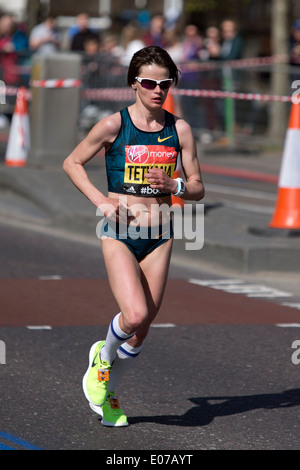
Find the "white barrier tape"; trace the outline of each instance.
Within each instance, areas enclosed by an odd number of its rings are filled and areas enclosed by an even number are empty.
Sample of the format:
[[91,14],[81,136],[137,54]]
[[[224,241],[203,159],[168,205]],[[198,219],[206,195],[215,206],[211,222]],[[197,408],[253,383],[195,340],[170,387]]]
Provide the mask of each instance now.
[[84,97],[91,100],[106,101],[129,101],[134,100],[135,92],[130,88],[105,88],[101,89],[82,89],[82,93]]
[[[271,95],[255,93],[246,93],[230,92],[219,90],[204,90],[182,89],[172,89],[172,96],[179,96],[200,97],[209,98],[229,98],[243,100],[260,101],[271,102],[275,101],[284,102],[291,102],[293,98],[292,96]],[[135,94],[130,88],[104,88],[102,89],[83,89],[82,94],[85,99],[96,101],[129,101],[134,100]],[[18,87],[5,87],[6,96],[16,96],[18,91]],[[26,97],[29,101],[31,98],[31,94],[28,89]]]
[[82,85],[82,81],[78,79],[48,79],[46,80],[33,80],[29,83],[31,87],[52,88],[72,88],[79,87]]
[[252,93],[248,93],[230,92],[218,90],[192,90],[179,89],[175,90],[172,90],[172,94],[176,96],[206,97],[215,98],[229,98],[242,100],[261,101],[277,101],[288,102],[292,101],[292,96],[270,95],[266,94]]
[[[228,98],[244,100],[261,101],[277,101],[288,102],[292,101],[292,96],[271,95],[255,93],[246,93],[230,92],[219,90],[204,90],[182,89],[172,89],[172,95],[175,96],[201,97],[208,98]],[[120,101],[124,100],[125,101],[134,99],[134,93],[131,89],[121,88],[106,88],[104,89],[88,89],[82,90],[83,96],[88,99],[95,100]]]
[[289,58],[288,55],[284,54],[277,54],[277,55],[266,57],[252,58],[248,58],[229,61],[225,61],[225,65],[228,65],[232,67],[244,68],[245,67],[261,66],[268,65],[276,63],[287,63]]
[[[5,95],[8,96],[16,96],[19,90],[19,87],[15,87],[7,86],[5,88]],[[31,94],[30,90],[26,90],[25,94],[25,98],[28,100],[32,99],[31,98]]]
[[226,61],[221,61],[193,62],[183,64],[178,66],[180,70],[184,72],[193,71],[203,71],[221,69],[224,67],[235,68],[248,68],[262,66],[271,65],[279,63],[288,63],[288,56],[284,54],[279,54],[273,56],[257,58],[251,58],[241,59]]

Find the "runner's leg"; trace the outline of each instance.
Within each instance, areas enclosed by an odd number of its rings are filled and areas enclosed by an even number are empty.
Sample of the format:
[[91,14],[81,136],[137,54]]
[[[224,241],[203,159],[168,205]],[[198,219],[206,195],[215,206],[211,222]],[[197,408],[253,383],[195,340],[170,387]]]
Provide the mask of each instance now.
[[121,311],[113,320],[109,328],[107,336],[108,344],[103,349],[105,357],[110,363],[114,360],[117,350],[121,344],[126,342],[144,322],[148,317],[147,303],[141,279],[141,273],[139,265],[135,257],[125,244],[119,241],[107,238],[102,241],[102,250],[111,289]]
[[140,263],[141,275],[141,281],[146,298],[148,313],[147,319],[141,327],[137,330],[135,335],[127,342],[132,346],[137,347],[141,345],[146,337],[150,326],[159,311],[163,298],[167,282],[171,255],[173,239],[170,239],[147,255]]
[[[172,247],[172,240],[168,240],[167,242],[157,248],[141,261],[139,266],[134,263],[135,267],[134,270],[137,270],[137,280],[134,275],[135,280],[139,285],[137,291],[141,288],[145,297],[147,308],[147,317],[137,331],[135,335],[118,349],[114,364],[110,374],[110,382],[108,386],[108,390],[115,390],[123,375],[127,372],[142,349],[144,339],[146,338],[151,323],[155,317],[160,307],[162,300],[166,284]],[[119,288],[114,284],[112,287],[113,292],[117,291],[119,294],[116,299],[118,302],[123,293],[127,298],[127,289],[122,287],[122,282]],[[109,257],[111,248],[106,246],[104,250]],[[108,267],[111,272],[110,261]],[[125,251],[129,251],[125,245]],[[119,303],[120,309],[122,310],[121,304]],[[121,273],[119,269],[117,273]]]

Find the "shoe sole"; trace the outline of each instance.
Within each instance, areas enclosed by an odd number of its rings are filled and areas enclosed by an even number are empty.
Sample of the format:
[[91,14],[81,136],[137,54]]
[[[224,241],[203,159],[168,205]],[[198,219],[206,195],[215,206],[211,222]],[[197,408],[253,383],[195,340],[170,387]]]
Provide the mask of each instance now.
[[112,427],[125,427],[129,425],[129,423],[128,422],[124,423],[114,423],[108,422],[104,420],[103,415],[102,407],[100,406],[94,405],[94,404],[90,402],[89,404],[91,409],[96,413],[102,417],[102,418],[101,422],[103,426]]
[[124,423],[113,423],[107,422],[102,418],[101,422],[103,426],[110,427],[127,427],[129,425],[128,422]]
[[93,362],[95,351],[96,348],[100,341],[97,341],[97,342],[93,344],[90,350],[89,355],[89,365],[85,374],[83,377],[82,382],[82,386],[84,394],[86,398],[89,402],[90,403],[96,406],[100,406],[104,404],[105,402],[106,396],[102,404],[92,402],[90,398],[88,393],[86,384],[88,375],[89,372]]
[[94,405],[93,403],[89,402],[89,405],[92,410],[96,413],[102,417],[103,417],[103,414],[102,407],[98,405]]

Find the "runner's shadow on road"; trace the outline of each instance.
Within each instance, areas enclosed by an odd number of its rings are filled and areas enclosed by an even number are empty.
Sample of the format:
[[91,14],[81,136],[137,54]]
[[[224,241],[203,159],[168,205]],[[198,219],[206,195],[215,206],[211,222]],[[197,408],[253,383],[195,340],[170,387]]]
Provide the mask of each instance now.
[[[182,415],[162,415],[130,417],[130,425],[145,422],[149,422],[166,425],[187,426],[204,426],[209,424],[217,417],[227,416],[241,413],[256,409],[269,409],[288,408],[300,405],[300,389],[292,389],[279,393],[241,396],[220,396],[191,398],[188,400],[198,406],[194,406]],[[211,403],[216,401],[219,403]]]

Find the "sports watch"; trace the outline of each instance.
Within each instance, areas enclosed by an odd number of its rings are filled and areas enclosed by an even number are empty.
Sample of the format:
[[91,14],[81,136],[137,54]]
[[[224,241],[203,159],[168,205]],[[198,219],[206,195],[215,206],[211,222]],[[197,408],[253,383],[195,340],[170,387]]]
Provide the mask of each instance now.
[[181,197],[185,192],[185,186],[184,182],[182,178],[176,178],[175,181],[177,181],[177,190],[175,194],[174,192],[174,196],[178,196]]

